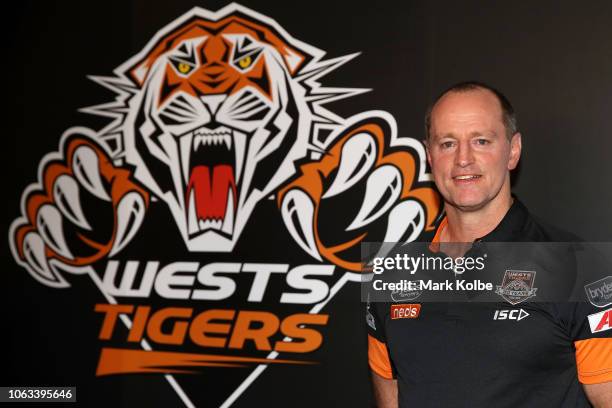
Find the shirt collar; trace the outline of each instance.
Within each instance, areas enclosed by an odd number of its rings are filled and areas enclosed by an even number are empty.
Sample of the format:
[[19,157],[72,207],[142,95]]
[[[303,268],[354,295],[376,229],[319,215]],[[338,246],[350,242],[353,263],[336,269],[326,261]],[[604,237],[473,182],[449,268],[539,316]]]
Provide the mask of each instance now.
[[[475,240],[479,242],[508,242],[515,241],[519,236],[528,218],[529,213],[526,207],[515,196],[513,203],[499,224],[488,234]],[[445,228],[448,223],[446,215],[440,223],[432,240],[432,244],[435,244],[433,248],[437,248],[440,240],[441,231]]]

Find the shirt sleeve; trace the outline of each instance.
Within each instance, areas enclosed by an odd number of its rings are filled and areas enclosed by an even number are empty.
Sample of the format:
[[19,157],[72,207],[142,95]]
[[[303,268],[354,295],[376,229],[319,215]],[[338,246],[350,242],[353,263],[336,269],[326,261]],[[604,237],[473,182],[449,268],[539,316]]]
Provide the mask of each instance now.
[[395,374],[387,346],[384,322],[385,320],[384,316],[381,317],[380,308],[381,304],[368,301],[366,307],[366,320],[368,328],[368,360],[371,370],[380,376],[387,379],[391,379],[395,378]]
[[588,243],[574,244],[574,254],[578,268],[577,283],[573,297],[574,303],[570,303],[571,307],[570,316],[568,320],[569,332],[575,348],[576,363],[579,381],[584,384],[594,384],[612,381],[612,276],[606,276],[612,267],[608,259],[603,254],[610,250],[606,244]]
[[584,384],[594,384],[612,381],[612,304],[602,308],[595,307],[588,302],[579,302],[574,304],[574,310],[570,334],[573,340],[576,351],[576,361],[579,381]]

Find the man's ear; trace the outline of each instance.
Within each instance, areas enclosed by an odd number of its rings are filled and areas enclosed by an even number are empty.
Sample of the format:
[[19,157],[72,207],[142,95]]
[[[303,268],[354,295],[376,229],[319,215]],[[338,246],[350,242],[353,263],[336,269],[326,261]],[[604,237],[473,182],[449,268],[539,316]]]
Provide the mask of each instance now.
[[521,134],[517,131],[512,137],[510,141],[510,155],[508,165],[508,170],[514,170],[518,164],[521,155],[522,145],[522,141]]

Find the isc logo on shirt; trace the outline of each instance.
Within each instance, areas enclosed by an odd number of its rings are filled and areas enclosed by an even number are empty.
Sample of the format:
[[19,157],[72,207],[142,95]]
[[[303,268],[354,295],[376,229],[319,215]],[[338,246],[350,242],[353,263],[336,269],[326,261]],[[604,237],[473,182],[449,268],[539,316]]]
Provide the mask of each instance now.
[[391,306],[390,315],[392,319],[413,318],[417,318],[419,316],[421,305],[419,304],[395,304]]
[[612,308],[607,310],[597,313],[589,315],[588,317],[590,328],[592,333],[595,333],[608,330],[612,328]]
[[531,315],[521,308],[522,309],[499,310],[495,310],[493,320],[514,320],[519,321]]

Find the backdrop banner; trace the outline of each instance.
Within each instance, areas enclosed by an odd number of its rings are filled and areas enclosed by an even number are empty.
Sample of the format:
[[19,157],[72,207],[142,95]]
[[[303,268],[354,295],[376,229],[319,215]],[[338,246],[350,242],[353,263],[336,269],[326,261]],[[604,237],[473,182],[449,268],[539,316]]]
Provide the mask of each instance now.
[[4,166],[9,188],[5,220],[4,299],[7,375],[1,386],[74,387],[77,403],[87,406],[184,406],[188,407],[273,406],[373,406],[367,358],[367,311],[361,295],[363,243],[430,241],[442,216],[442,204],[428,170],[421,123],[427,106],[443,88],[461,80],[480,80],[502,89],[516,105],[525,153],[513,189],[534,213],[591,241],[610,241],[612,190],[601,184],[612,172],[610,160],[612,125],[605,119],[612,103],[612,55],[605,43],[612,31],[597,6],[572,5],[551,14],[557,2],[536,5],[414,2],[382,5],[347,1],[276,5],[258,0],[245,3],[180,1],[163,4],[135,1],[80,4],[24,3],[10,25],[8,53],[15,73],[8,82],[12,101],[7,135],[14,148]]

